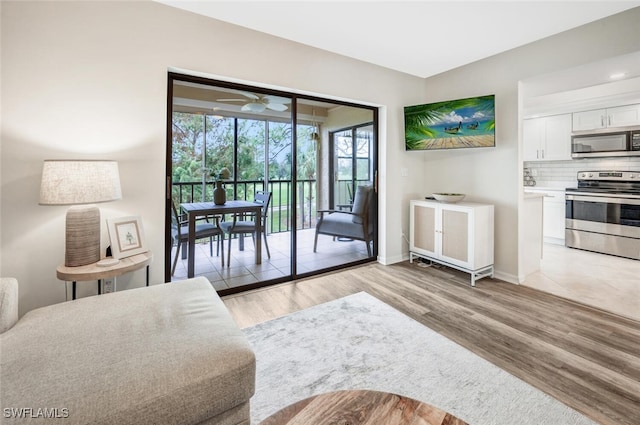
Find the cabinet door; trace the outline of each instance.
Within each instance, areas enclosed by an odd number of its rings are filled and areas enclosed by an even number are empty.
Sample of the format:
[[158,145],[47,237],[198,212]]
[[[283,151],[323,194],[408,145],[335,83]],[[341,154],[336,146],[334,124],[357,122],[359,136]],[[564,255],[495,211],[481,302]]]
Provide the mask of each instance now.
[[534,119],[527,119],[523,120],[523,161],[538,161],[543,159],[540,156],[540,148],[543,135],[542,124],[542,120],[538,118]]
[[436,207],[426,204],[417,202],[411,204],[410,214],[411,212],[410,250],[419,253],[427,255],[436,256]]
[[566,220],[565,215],[565,203],[551,202],[547,203],[545,198],[544,211],[544,222],[543,233],[545,237],[551,238],[557,240],[559,242],[564,241],[565,237]]
[[564,243],[566,222],[565,211],[565,192],[558,190],[545,191],[543,210],[543,234],[546,239],[546,242]]
[[460,266],[466,267],[470,266],[469,248],[470,244],[470,211],[443,208],[441,214],[441,229],[440,233],[441,241],[441,258],[444,260]]
[[544,119],[544,143],[541,156],[545,160],[571,160],[571,128],[572,122],[570,114],[565,114],[546,117]]
[[634,104],[636,105],[631,105],[607,109],[607,122],[608,126],[612,127],[627,126],[631,126],[640,125],[640,104]]
[[573,122],[572,127],[573,131],[587,130],[605,128],[606,126],[606,112],[603,108],[598,110],[586,111],[574,113],[572,115]]

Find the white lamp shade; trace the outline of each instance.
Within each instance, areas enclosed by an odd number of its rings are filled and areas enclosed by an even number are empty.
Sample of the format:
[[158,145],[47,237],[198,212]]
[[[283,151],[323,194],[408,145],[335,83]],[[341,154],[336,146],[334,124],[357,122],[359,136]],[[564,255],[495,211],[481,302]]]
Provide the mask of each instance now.
[[112,201],[122,198],[118,167],[117,161],[97,160],[45,160],[44,163],[41,183],[39,203],[43,205],[67,205],[88,204]]

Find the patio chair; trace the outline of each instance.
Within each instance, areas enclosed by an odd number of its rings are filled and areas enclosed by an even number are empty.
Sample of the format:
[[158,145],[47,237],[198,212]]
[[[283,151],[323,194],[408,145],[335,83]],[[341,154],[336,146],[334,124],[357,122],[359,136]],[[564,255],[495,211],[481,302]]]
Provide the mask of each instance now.
[[321,234],[342,238],[361,240],[366,243],[368,257],[372,256],[371,243],[373,239],[375,208],[373,186],[359,186],[356,191],[355,197],[351,211],[331,210],[318,210],[319,217],[316,226],[313,252],[316,252],[317,248],[318,235]]
[[[237,234],[242,235],[247,234],[251,234],[255,248],[255,236],[256,224],[254,220],[247,220],[248,216],[245,214],[236,214],[231,221],[225,221],[220,223],[220,226],[224,233],[229,234],[228,251],[228,256],[227,267],[231,266],[230,265],[231,245],[233,236]],[[261,227],[268,258],[270,258],[270,253],[267,241],[267,224],[268,210],[272,195],[271,192],[261,191],[257,191],[254,198],[254,202],[262,204],[261,215]]]
[[[210,252],[210,256],[213,256],[212,244],[213,238],[217,236],[217,248],[216,255],[220,255],[221,259],[221,266],[224,267],[224,234],[219,225],[219,218],[215,216],[205,218],[196,222],[195,235],[195,240],[209,238]],[[171,232],[172,238],[172,242],[177,244],[176,252],[173,262],[171,273],[172,277],[175,271],[181,247],[183,251],[183,259],[186,258],[186,254],[188,241],[188,221],[181,221],[176,208],[172,202],[172,227]],[[214,220],[215,224],[208,221]]]

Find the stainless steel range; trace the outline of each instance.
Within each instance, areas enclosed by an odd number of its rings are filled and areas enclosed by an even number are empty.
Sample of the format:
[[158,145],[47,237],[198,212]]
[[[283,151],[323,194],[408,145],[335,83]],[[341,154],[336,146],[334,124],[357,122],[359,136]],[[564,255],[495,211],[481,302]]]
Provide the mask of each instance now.
[[578,188],[566,188],[566,218],[565,245],[570,247],[635,259],[640,259],[640,172],[602,171],[584,171],[578,173]]

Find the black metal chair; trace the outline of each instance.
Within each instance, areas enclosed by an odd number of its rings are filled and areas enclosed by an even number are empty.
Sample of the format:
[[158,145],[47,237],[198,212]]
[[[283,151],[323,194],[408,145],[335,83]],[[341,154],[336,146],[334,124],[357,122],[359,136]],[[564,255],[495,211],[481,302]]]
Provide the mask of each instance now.
[[[214,256],[212,247],[213,237],[217,236],[217,248],[216,255],[220,255],[221,259],[221,266],[224,267],[224,234],[219,225],[219,219],[216,215],[196,222],[195,235],[195,240],[200,239],[209,238],[210,252],[210,256]],[[183,258],[186,258],[186,253],[188,241],[188,220],[181,221],[176,208],[172,202],[172,209],[173,213],[172,222],[172,242],[177,244],[176,251],[172,267],[171,275],[174,275],[181,247],[183,251]],[[215,224],[208,221],[214,220]]]
[[[239,234],[237,235],[251,234],[255,248],[255,237],[256,225],[255,220],[247,220],[248,216],[246,214],[242,215],[236,214],[231,221],[225,221],[220,223],[220,227],[223,231],[225,233],[229,235],[228,249],[228,256],[227,267],[230,267],[231,244],[234,235]],[[272,195],[271,192],[257,191],[254,198],[254,202],[262,204],[261,213],[261,227],[268,258],[270,258],[270,253],[267,240],[267,224],[268,210]]]

